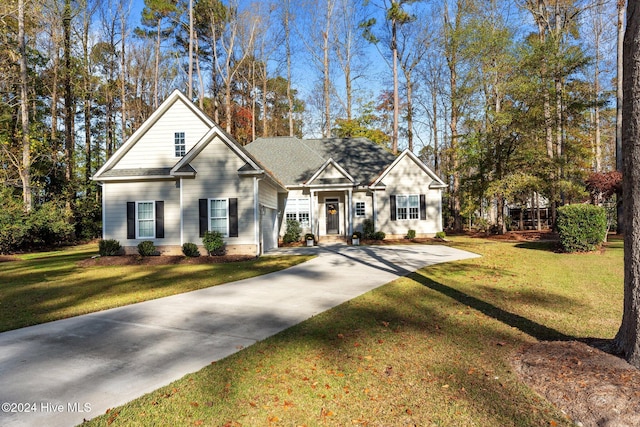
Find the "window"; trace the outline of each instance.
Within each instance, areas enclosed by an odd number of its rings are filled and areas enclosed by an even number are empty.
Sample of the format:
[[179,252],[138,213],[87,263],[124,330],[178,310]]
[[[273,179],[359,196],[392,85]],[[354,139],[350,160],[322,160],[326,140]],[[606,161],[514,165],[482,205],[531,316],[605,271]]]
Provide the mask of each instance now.
[[136,202],[136,238],[155,238],[155,220],[154,201],[146,201],[144,202]]
[[309,199],[305,198],[301,198],[299,199],[288,199],[286,204],[285,213],[285,219],[289,220],[289,219],[298,221],[303,228],[310,228],[310,218]]
[[175,152],[175,157],[182,157],[186,154],[185,133],[183,132],[177,132],[174,134]]
[[397,220],[418,219],[420,218],[420,203],[418,195],[396,195],[396,216]]
[[223,237],[229,237],[228,228],[228,222],[229,218],[228,213],[228,204],[227,199],[209,199],[209,216],[210,222],[209,231],[217,231],[221,233]]
[[364,217],[365,215],[365,202],[356,202],[355,205],[355,216],[358,217]]

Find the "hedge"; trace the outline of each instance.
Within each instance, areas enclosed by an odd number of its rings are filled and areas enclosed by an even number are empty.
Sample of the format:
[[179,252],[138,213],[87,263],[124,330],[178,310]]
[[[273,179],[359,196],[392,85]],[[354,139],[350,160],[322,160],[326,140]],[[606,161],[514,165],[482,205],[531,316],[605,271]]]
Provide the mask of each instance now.
[[575,204],[573,205],[566,205],[558,209],[557,227],[562,248],[564,252],[584,252],[596,250],[605,241],[607,229],[607,218],[605,209],[599,206],[583,204]]

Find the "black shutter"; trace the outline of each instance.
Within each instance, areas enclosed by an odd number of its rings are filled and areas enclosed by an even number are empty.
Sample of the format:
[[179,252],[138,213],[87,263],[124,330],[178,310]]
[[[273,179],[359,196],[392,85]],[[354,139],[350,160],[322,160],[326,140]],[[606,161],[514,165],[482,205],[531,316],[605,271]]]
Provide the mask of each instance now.
[[238,207],[237,198],[229,198],[229,237],[238,237]]
[[164,238],[164,201],[155,201],[155,238]]
[[127,202],[127,239],[135,239],[136,235],[135,234],[135,202]]
[[208,231],[208,199],[199,199],[199,236],[202,237],[204,236],[206,231]]
[[391,195],[390,198],[390,207],[391,221],[396,221],[397,217],[396,206],[396,197],[395,195]]
[[424,194],[420,194],[420,220],[424,220],[427,219],[426,216],[426,198]]

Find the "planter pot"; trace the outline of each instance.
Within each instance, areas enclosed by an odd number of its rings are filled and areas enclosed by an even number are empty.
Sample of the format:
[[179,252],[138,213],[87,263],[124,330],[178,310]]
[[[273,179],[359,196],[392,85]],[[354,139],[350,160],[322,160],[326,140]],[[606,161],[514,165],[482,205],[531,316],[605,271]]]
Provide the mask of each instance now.
[[310,239],[308,240],[306,240],[306,245],[309,247],[314,246],[314,241]]
[[360,242],[359,243],[359,238],[352,238],[352,245],[358,246]]

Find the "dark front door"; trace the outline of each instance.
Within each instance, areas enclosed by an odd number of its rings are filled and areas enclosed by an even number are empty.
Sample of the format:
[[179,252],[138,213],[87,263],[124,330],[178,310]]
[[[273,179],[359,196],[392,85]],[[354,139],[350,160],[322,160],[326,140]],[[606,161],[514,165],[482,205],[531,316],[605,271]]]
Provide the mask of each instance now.
[[326,209],[326,234],[339,234],[339,203],[338,199],[328,199],[325,201]]

